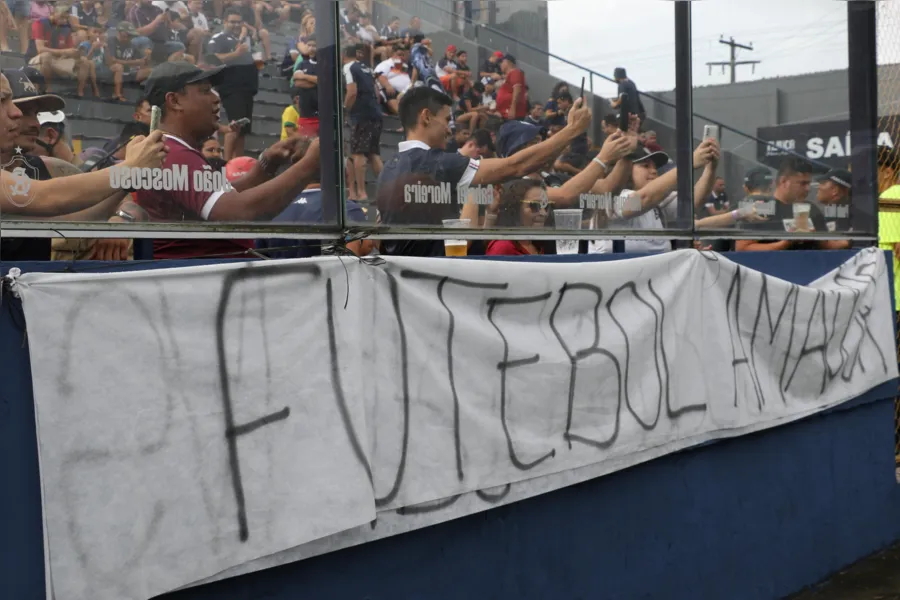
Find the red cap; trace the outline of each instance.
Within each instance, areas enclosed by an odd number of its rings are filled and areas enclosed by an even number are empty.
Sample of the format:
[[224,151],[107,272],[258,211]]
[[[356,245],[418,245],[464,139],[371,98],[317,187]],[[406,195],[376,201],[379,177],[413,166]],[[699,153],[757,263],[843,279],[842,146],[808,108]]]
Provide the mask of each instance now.
[[455,53],[457,51],[457,47],[456,46],[451,44],[451,45],[448,46],[446,50],[447,52],[451,52],[451,51]]
[[229,183],[232,183],[250,172],[250,171],[257,162],[255,158],[244,156],[231,159],[226,165],[226,177]]
[[497,58],[502,58],[505,56],[504,53],[498,50],[493,53],[493,56]]

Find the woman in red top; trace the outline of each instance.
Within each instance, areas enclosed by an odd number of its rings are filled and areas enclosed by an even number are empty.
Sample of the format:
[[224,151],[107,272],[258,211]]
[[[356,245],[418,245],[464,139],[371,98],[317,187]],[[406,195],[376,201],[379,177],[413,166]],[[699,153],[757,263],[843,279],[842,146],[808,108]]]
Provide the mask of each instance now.
[[[514,227],[541,228],[545,226],[550,208],[545,184],[540,179],[520,179],[506,185],[501,195],[500,203],[496,226],[508,228]],[[485,255],[529,255],[544,254],[543,243],[536,241],[493,240],[488,243]]]

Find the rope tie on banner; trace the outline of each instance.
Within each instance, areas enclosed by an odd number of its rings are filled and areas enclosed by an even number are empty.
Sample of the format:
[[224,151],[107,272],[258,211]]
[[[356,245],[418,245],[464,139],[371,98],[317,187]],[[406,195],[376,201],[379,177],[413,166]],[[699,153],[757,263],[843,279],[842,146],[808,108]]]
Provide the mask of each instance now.
[[350,234],[340,241],[321,245],[322,256],[337,256],[340,260],[342,266],[345,272],[346,289],[344,307],[346,311],[349,301],[350,282],[349,273],[343,259],[346,258],[356,259],[363,264],[371,266],[377,266],[387,263],[384,259],[377,255],[369,256],[358,256],[347,247],[347,244],[365,239],[369,236],[367,232],[359,232]]
[[21,271],[18,267],[14,267],[9,270],[7,275],[2,278],[0,289],[0,306],[5,305],[15,326],[23,333],[22,346],[23,348],[27,346],[27,332],[24,311],[20,302],[6,301],[7,294],[21,301],[21,292],[27,284],[20,281]]
[[4,276],[2,284],[4,293],[7,291],[15,297],[21,299],[21,290],[24,285],[20,282],[21,270],[17,267],[13,267],[8,272],[6,276]]

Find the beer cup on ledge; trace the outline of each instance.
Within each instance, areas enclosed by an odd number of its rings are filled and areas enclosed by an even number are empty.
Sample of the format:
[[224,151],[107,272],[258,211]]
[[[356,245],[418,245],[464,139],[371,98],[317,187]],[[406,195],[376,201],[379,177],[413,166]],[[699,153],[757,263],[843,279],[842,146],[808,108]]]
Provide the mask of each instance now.
[[[467,256],[468,242],[465,240],[452,240],[448,239],[444,241],[445,249],[445,256],[450,257],[462,257]],[[470,219],[447,219],[442,221],[444,228],[459,228],[464,229],[469,228],[471,223]]]
[[[556,230],[577,230],[582,229],[583,209],[559,209],[553,211],[555,226]],[[578,239],[560,239],[556,241],[557,250],[557,254],[578,254],[579,244]]]

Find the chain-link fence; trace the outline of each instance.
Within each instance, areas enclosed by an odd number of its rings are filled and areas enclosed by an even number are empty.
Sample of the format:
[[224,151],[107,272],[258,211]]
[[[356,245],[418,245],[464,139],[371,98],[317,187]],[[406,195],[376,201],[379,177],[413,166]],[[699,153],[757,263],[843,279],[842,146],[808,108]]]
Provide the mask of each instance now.
[[[892,140],[896,141],[900,132],[900,118],[896,109],[900,102],[900,69],[894,68],[900,60],[900,3],[888,2],[878,2],[877,7],[877,60],[879,67],[879,130],[889,133]],[[900,169],[900,152],[882,152],[879,158],[879,193],[896,183],[895,179]],[[895,400],[895,455],[900,465],[900,389]],[[898,313],[897,328],[897,345],[900,352],[900,313]]]

